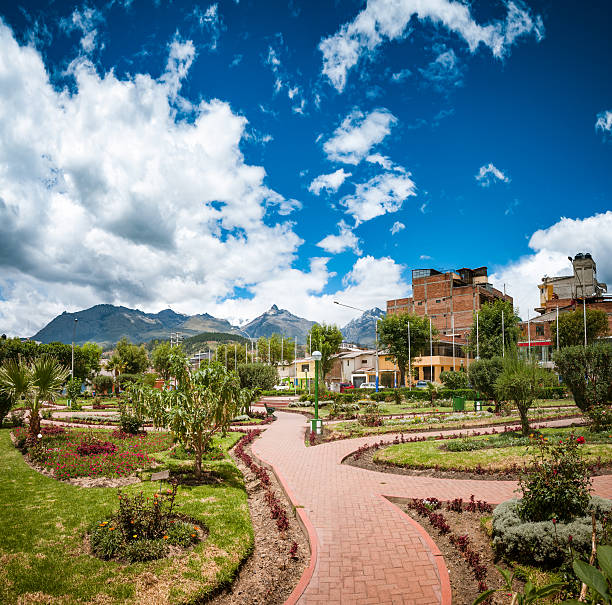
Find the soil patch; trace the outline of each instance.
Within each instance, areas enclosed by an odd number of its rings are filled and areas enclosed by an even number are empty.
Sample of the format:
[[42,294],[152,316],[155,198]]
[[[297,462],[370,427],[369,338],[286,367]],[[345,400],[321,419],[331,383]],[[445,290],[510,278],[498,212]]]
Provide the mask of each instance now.
[[[233,605],[237,603],[248,605],[275,605],[284,603],[296,586],[309,562],[310,556],[309,543],[293,513],[293,508],[280,487],[273,473],[269,472],[272,490],[285,508],[289,522],[289,529],[279,533],[275,520],[271,518],[270,509],[265,500],[265,492],[255,474],[231,454],[244,476],[248,497],[249,508],[255,536],[253,553],[242,567],[231,587],[211,600],[214,605]],[[251,456],[250,446],[246,446],[245,451]],[[295,556],[291,554],[292,546],[295,550]]]
[[[471,605],[479,594],[478,585],[471,568],[462,554],[449,540],[448,535],[442,535],[433,527],[428,519],[418,515],[414,509],[410,508],[406,500],[390,498],[393,502],[422,526],[432,538],[442,553],[449,573],[452,591],[452,605]],[[444,504],[441,509],[435,512],[441,512],[450,526],[452,533],[458,536],[468,536],[471,549],[479,555],[480,561],[487,568],[486,581],[488,588],[493,589],[501,588],[503,584],[503,579],[493,565],[508,568],[496,561],[489,537],[481,521],[485,516],[478,512],[461,512],[447,511]],[[498,592],[493,595],[491,603],[497,604],[508,604],[507,592]],[[515,588],[519,588],[523,584],[517,581]]]

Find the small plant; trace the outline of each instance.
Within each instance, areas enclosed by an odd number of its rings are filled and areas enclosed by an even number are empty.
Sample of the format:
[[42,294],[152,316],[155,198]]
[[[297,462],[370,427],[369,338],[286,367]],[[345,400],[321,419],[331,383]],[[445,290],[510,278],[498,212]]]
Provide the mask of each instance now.
[[131,435],[135,435],[139,433],[143,426],[143,420],[130,410],[128,409],[126,405],[121,405],[120,410],[120,430]]
[[573,562],[573,569],[575,574],[592,593],[591,603],[603,603],[607,605],[612,604],[612,546],[606,545],[599,545],[597,548],[597,561],[600,569],[579,559]]
[[93,438],[89,438],[81,441],[76,449],[77,453],[81,456],[93,456],[101,454],[112,454],[116,452],[117,448],[115,444],[107,441],[103,441]]
[[585,437],[576,438],[571,434],[567,439],[556,439],[550,442],[545,436],[533,440],[533,465],[521,476],[519,484],[524,494],[519,506],[519,515],[526,521],[542,521],[555,518],[563,522],[568,522],[577,517],[585,516],[590,500],[590,481],[588,467],[582,457],[580,449]]
[[367,405],[362,413],[358,415],[358,420],[359,424],[369,427],[373,427],[380,426],[383,424],[377,404],[371,404]]
[[608,405],[592,405],[586,412],[591,424],[591,430],[594,432],[600,432],[612,430],[612,406]]

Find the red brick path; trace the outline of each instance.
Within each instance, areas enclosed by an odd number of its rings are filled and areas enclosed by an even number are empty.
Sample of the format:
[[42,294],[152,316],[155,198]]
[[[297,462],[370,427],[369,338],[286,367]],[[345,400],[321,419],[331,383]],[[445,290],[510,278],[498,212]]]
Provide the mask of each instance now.
[[[379,440],[381,436],[339,441],[308,448],[304,445],[305,418],[301,415],[280,412],[277,419],[253,446],[254,453],[273,467],[291,494],[295,505],[302,507],[313,527],[318,544],[314,572],[298,602],[301,605],[315,603],[338,604],[419,604],[450,603],[448,595],[443,594],[448,586],[442,569],[442,582],[436,561],[441,559],[417,526],[381,495],[409,498],[434,496],[444,500],[460,497],[467,499],[472,494],[491,503],[497,503],[513,497],[516,483],[509,481],[454,480],[378,473],[339,463],[342,459],[361,445]],[[594,491],[603,497],[612,498],[612,475],[594,478]],[[383,440],[390,441],[394,436],[384,435]]]

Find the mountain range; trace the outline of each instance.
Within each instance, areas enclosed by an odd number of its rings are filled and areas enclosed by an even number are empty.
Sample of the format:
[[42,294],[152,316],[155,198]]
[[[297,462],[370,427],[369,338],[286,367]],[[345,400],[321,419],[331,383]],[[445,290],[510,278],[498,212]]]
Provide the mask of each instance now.
[[[192,315],[179,314],[170,309],[166,309],[155,314],[148,313],[135,309],[107,304],[100,304],[84,310],[73,313],[64,312],[56,317],[31,338],[44,343],[52,342],[75,343],[95,342],[105,347],[109,347],[124,337],[135,343],[147,342],[154,339],[168,340],[171,333],[179,333],[187,337],[206,332],[247,335],[251,338],[268,337],[275,333],[297,338],[298,342],[304,342],[310,329],[316,322],[299,317],[274,305],[268,310],[242,327],[235,326],[225,319],[216,318],[207,313]],[[342,330],[345,339],[355,343],[370,344],[374,342],[374,332],[375,318],[381,315],[382,311],[376,308],[365,312],[362,316],[351,321]]]

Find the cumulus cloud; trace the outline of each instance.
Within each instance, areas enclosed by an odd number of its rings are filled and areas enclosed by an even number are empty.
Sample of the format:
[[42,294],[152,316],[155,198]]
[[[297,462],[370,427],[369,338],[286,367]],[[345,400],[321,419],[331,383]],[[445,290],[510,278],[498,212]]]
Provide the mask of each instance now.
[[579,252],[590,252],[597,263],[599,281],[612,284],[612,237],[612,210],[582,219],[563,218],[548,228],[536,231],[530,238],[529,246],[534,252],[504,266],[497,268],[490,277],[491,282],[501,289],[506,285],[507,292],[513,297],[521,315],[526,320],[528,311],[533,318],[535,307],[539,306],[539,291],[537,287],[543,276],[571,275],[572,269],[567,257],[572,256]]
[[364,57],[373,57],[377,48],[387,40],[395,40],[409,35],[408,26],[413,17],[421,21],[427,21],[444,28],[463,39],[473,54],[481,43],[488,48],[497,59],[506,56],[517,39],[522,36],[533,35],[539,40],[543,35],[542,17],[533,15],[522,3],[508,1],[506,17],[483,25],[478,24],[473,17],[468,4],[451,0],[370,0],[354,20],[341,26],[335,34],[320,41],[319,48],[323,56],[323,74],[327,76],[334,87],[340,92],[344,89],[349,71]]
[[351,173],[345,172],[343,168],[341,168],[332,173],[317,176],[310,184],[308,189],[316,195],[320,195],[321,191],[325,190],[328,192],[336,192],[346,179],[351,176]]
[[416,195],[416,187],[409,173],[385,173],[373,177],[365,183],[357,184],[354,194],[343,198],[340,202],[346,209],[346,213],[353,217],[356,225],[360,223],[388,213],[396,212],[402,208],[403,203],[408,197]]
[[504,172],[496,167],[491,162],[488,165],[480,167],[479,172],[474,177],[481,187],[487,187],[496,182],[502,182],[509,183],[510,179]]
[[401,230],[405,229],[405,224],[402,223],[396,220],[390,230],[391,234],[394,235],[401,231]]
[[367,162],[379,165],[386,170],[390,170],[393,166],[393,162],[386,156],[379,154],[371,154],[365,158]]
[[390,134],[391,128],[397,123],[397,119],[388,109],[380,108],[366,114],[357,109],[353,110],[343,121],[341,125],[335,130],[333,136],[323,144],[323,148],[329,159],[333,161],[356,165],[367,155],[373,147],[383,141],[386,136]]
[[324,239],[317,243],[317,245],[329,253],[336,254],[340,253],[348,249],[352,249],[357,255],[361,255],[361,251],[359,247],[359,238],[353,233],[352,228],[347,225],[342,219],[338,225],[339,229],[339,235],[327,235]]
[[605,110],[607,111],[600,112],[597,116],[595,127],[596,130],[600,130],[605,136],[609,136],[612,132],[612,110]]

